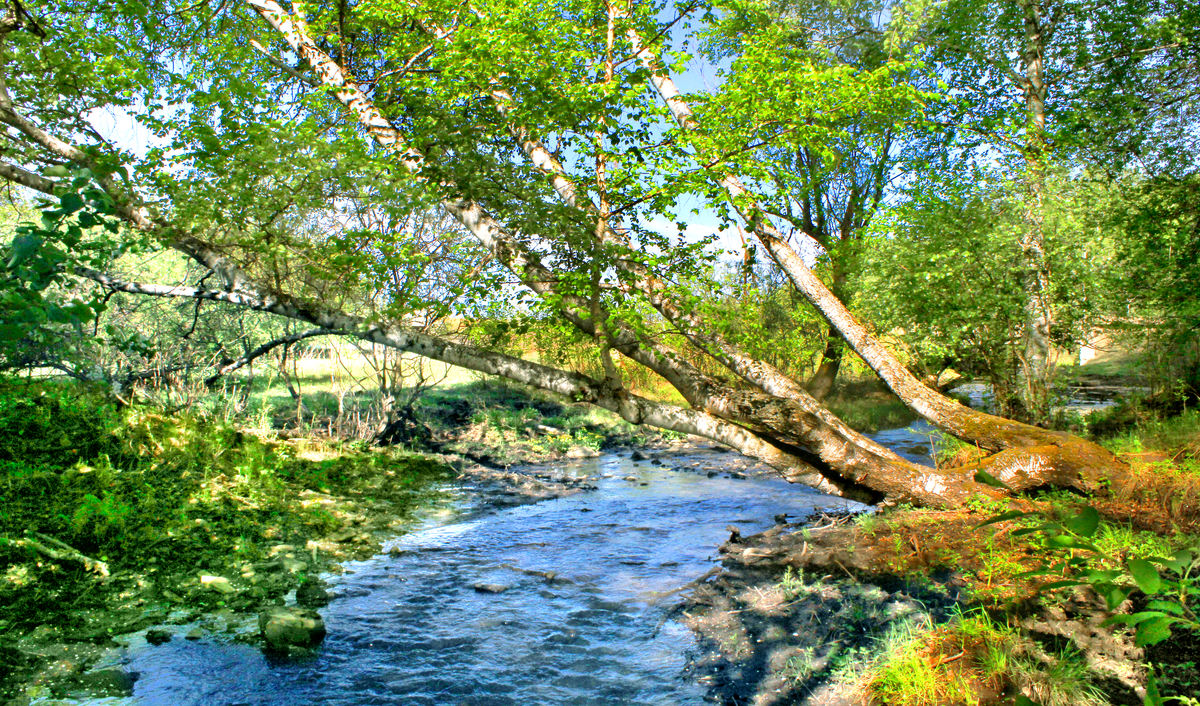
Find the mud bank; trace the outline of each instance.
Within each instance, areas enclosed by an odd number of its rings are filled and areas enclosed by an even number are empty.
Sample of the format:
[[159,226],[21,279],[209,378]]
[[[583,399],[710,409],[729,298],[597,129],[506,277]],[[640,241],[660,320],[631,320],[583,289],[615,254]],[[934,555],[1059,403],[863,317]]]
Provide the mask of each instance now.
[[[1056,654],[1077,649],[1091,669],[1090,679],[1112,704],[1141,704],[1144,653],[1123,629],[1100,626],[1107,616],[1102,601],[1080,594],[1053,601],[1040,601],[1028,594],[1014,601],[981,603],[976,577],[968,566],[936,566],[918,574],[904,570],[904,559],[916,554],[906,536],[903,545],[869,530],[872,520],[824,515],[793,523],[783,522],[757,535],[743,537],[735,533],[720,548],[723,559],[720,574],[698,586],[676,615],[699,636],[702,650],[688,665],[693,676],[712,690],[712,700],[723,704],[842,706],[883,703],[871,693],[869,682],[890,641],[900,634],[935,634],[938,627],[968,612],[989,607],[996,619],[1014,621],[1024,636],[1010,648],[1034,664],[1040,660],[1052,666]],[[999,677],[972,694],[971,703],[1011,704],[1026,685]],[[914,517],[923,513],[908,512],[909,517],[891,520],[901,525],[933,527],[930,537],[947,529]],[[957,512],[963,523],[973,526],[977,519]],[[962,658],[961,654],[942,657],[948,661]]]

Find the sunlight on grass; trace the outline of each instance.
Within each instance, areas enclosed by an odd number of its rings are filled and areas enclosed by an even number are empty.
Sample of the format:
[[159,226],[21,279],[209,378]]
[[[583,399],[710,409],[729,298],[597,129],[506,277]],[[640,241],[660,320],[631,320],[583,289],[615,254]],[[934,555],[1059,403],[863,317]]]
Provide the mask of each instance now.
[[875,661],[861,676],[858,691],[873,702],[895,706],[937,706],[941,704],[976,704],[992,702],[1002,694],[1016,690],[1044,706],[1099,706],[1105,702],[1102,693],[1094,683],[1085,658],[1073,649],[1051,654],[1045,652],[1015,629],[992,620],[985,612],[978,611],[959,615],[948,623],[930,629],[909,624],[900,625],[887,636]]

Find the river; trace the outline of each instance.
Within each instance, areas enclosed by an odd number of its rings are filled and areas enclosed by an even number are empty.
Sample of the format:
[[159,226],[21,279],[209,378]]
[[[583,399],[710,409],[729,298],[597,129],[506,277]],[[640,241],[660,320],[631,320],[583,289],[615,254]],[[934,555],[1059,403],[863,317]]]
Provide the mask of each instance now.
[[[684,667],[695,644],[691,634],[668,617],[683,588],[720,564],[716,547],[729,536],[730,524],[746,535],[766,529],[780,513],[796,518],[821,510],[862,509],[858,505],[781,481],[760,468],[729,470],[737,455],[706,448],[654,455],[662,465],[633,461],[628,451],[555,466],[555,475],[588,477],[597,489],[558,499],[493,511],[479,505],[471,488],[448,488],[440,512],[387,546],[390,551],[367,561],[347,563],[344,575],[327,577],[335,599],[322,611],[329,633],[324,642],[309,659],[274,658],[229,638],[234,632],[184,640],[189,625],[171,627],[180,636],[155,647],[134,635],[120,654],[121,667],[136,675],[133,697],[84,700],[85,704],[195,706],[314,704],[420,704],[457,705],[610,704],[677,705],[706,703],[706,689],[685,676]],[[879,440],[913,460],[928,463],[929,436],[916,427],[879,433]]]

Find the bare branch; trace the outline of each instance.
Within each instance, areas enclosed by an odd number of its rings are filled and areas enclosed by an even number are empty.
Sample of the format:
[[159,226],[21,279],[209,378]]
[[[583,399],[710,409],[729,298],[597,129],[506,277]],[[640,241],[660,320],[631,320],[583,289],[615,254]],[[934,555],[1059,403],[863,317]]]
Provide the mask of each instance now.
[[332,335],[340,335],[335,331],[323,328],[319,328],[275,339],[256,348],[237,360],[222,366],[211,376],[205,380],[205,386],[212,387],[219,378],[246,366],[255,360],[282,345],[290,345],[305,339],[319,336]]

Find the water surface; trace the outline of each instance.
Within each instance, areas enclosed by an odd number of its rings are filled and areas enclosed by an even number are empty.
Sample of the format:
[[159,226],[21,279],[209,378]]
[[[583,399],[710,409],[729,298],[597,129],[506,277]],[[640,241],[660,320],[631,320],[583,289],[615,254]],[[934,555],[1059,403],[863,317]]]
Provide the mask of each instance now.
[[[447,705],[622,704],[667,705],[704,703],[705,689],[682,675],[693,638],[685,628],[666,618],[681,588],[718,564],[717,546],[729,536],[729,524],[748,534],[767,528],[781,512],[797,518],[820,508],[841,510],[853,504],[772,478],[739,478],[726,475],[732,463],[744,464],[736,455],[702,451],[660,456],[665,466],[632,463],[627,453],[556,467],[558,474],[593,476],[598,490],[478,516],[464,506],[468,519],[442,521],[394,540],[391,554],[348,565],[348,574],[330,579],[336,598],[323,612],[329,635],[311,660],[273,660],[252,647],[208,639],[134,648],[129,654],[127,668],[138,673],[135,703],[168,706],[235,704],[430,704]],[[479,593],[476,583],[507,587],[502,593]],[[555,572],[552,580],[531,572]]]

